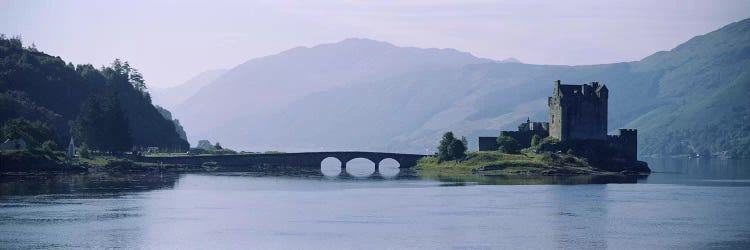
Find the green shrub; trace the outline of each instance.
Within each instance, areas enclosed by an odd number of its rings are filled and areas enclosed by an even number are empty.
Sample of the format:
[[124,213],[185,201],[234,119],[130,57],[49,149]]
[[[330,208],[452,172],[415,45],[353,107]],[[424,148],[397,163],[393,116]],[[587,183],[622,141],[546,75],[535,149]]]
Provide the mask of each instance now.
[[504,153],[518,153],[521,148],[521,147],[517,140],[511,137],[507,136],[502,136],[502,135],[497,138],[498,150]]
[[80,157],[88,159],[91,159],[91,153],[87,145],[84,143],[79,147],[78,152]]
[[531,140],[531,146],[534,147],[538,146],[541,142],[541,137],[539,135],[535,134],[535,136],[534,134]]
[[44,142],[41,147],[42,150],[45,151],[51,152],[59,149],[59,146],[55,142],[51,140],[48,140]]

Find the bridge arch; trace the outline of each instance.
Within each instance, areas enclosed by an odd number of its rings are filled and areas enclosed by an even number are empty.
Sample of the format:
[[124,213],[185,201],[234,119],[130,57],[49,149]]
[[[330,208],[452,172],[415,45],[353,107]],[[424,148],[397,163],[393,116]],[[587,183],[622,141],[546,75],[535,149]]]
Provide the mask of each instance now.
[[341,170],[346,172],[350,175],[356,177],[367,177],[373,175],[376,171],[376,167],[377,163],[370,159],[363,157],[356,157],[344,163],[345,169]]
[[401,163],[396,159],[389,157],[381,159],[378,163],[379,168],[399,168],[401,167]]
[[398,175],[400,171],[401,164],[398,160],[393,158],[388,157],[379,161],[377,164],[378,173],[383,177],[385,178],[389,178],[394,177]]
[[344,163],[339,159],[335,157],[331,156],[325,158],[320,161],[320,170],[323,175],[327,176],[331,176],[331,177],[340,175],[342,173],[343,169],[343,165]]

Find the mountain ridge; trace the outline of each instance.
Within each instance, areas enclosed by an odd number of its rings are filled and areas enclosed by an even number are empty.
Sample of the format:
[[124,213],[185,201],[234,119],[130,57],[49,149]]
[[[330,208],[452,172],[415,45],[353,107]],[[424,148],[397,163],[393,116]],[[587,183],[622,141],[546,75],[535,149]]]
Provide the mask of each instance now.
[[[337,43],[317,45],[309,48],[299,47],[282,52],[278,54],[249,60],[233,68],[214,81],[200,92],[189,98],[175,109],[176,116],[183,117],[186,128],[191,131],[206,132],[216,127],[212,121],[219,120],[224,121],[236,119],[249,114],[255,115],[274,111],[305,95],[354,82],[375,78],[382,78],[405,72],[436,68],[450,68],[473,63],[488,62],[492,60],[475,57],[469,53],[448,49],[422,49],[396,46],[388,43],[365,39],[348,39]],[[235,97],[236,93],[245,93],[252,96]],[[264,93],[252,95],[259,90]]]

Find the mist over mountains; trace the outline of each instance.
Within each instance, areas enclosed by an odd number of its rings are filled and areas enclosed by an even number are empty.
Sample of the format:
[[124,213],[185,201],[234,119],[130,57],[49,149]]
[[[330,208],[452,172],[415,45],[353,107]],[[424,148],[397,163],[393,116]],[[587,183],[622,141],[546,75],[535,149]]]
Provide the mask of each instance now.
[[159,88],[150,90],[154,100],[154,102],[171,109],[182,103],[188,98],[195,94],[203,87],[211,83],[219,77],[226,73],[227,69],[219,69],[215,70],[211,70],[203,72],[193,77],[187,81],[179,85],[167,88]]
[[513,129],[529,116],[533,120],[548,121],[547,98],[552,92],[553,81],[559,79],[568,84],[579,84],[595,81],[606,84],[610,91],[609,110],[609,129],[638,128],[640,154],[683,154],[704,151],[750,156],[750,103],[746,98],[750,91],[750,20],[746,19],[702,36],[698,36],[671,50],[656,53],[639,61],[597,65],[573,66],[523,64],[516,61],[494,61],[451,49],[425,49],[398,47],[387,43],[364,39],[353,39],[307,48],[296,48],[278,54],[248,61],[221,75],[175,108],[175,116],[183,122],[191,142],[204,138],[240,149],[259,151],[272,149],[290,151],[347,150],[370,150],[421,153],[432,152],[441,134],[450,130],[469,139],[472,148],[478,135],[494,136],[502,129]]

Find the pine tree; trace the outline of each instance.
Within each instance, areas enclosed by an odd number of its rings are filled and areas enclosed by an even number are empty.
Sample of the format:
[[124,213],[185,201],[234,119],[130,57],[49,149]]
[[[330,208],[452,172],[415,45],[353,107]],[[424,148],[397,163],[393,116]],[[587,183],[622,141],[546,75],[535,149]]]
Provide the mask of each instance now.
[[108,98],[109,103],[106,112],[105,118],[107,130],[109,130],[108,142],[106,143],[108,151],[113,152],[121,152],[126,151],[132,148],[132,140],[127,118],[123,111],[118,98],[112,96]]
[[464,159],[466,157],[466,153],[465,155],[467,149],[465,145],[462,141],[458,140],[454,140],[448,147],[448,150],[450,154],[450,158],[456,160],[456,161]]
[[451,143],[456,140],[452,132],[449,131],[444,134],[440,142],[439,141],[438,152],[438,160],[440,161],[444,161],[453,159],[450,152],[448,148]]
[[129,150],[132,146],[132,140],[127,118],[123,110],[117,97],[110,96],[105,98],[99,97],[90,97],[84,104],[78,117],[74,123],[73,130],[75,138],[93,149],[115,153]]

